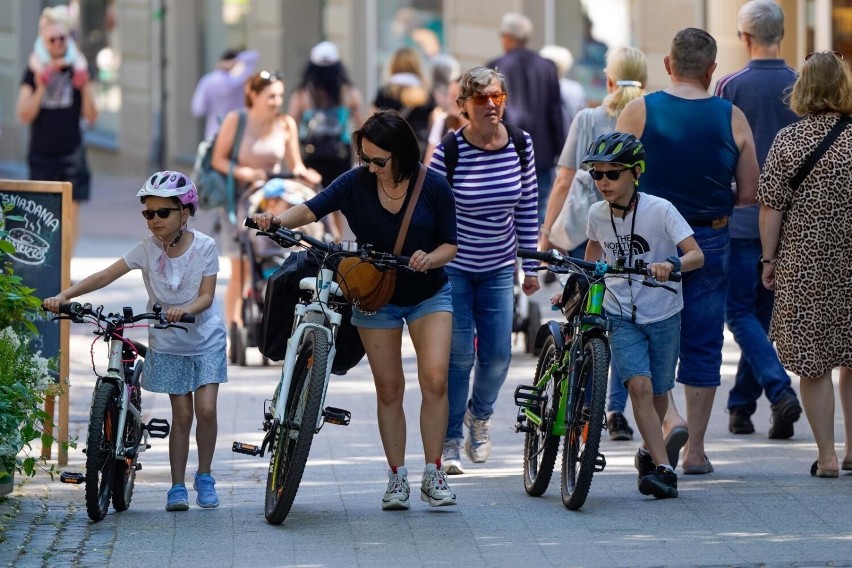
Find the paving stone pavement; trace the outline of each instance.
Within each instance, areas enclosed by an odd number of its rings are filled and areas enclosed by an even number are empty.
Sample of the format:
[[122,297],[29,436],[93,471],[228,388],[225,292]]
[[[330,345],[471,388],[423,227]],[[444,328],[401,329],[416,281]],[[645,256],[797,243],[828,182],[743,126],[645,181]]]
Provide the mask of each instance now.
[[[408,434],[407,459],[415,492],[410,512],[382,512],[379,502],[386,486],[385,465],[375,418],[375,394],[366,360],[343,377],[333,377],[326,404],[352,410],[352,424],[346,427],[328,425],[315,437],[306,471],[290,515],[281,526],[271,526],[263,519],[263,496],[268,460],[230,453],[231,441],[260,442],[263,401],[270,396],[277,379],[276,366],[262,367],[254,352],[247,368],[229,367],[229,382],[220,389],[218,445],[213,468],[222,505],[215,511],[197,508],[191,488],[189,512],[164,512],[169,476],[167,440],[152,440],[152,449],[142,455],[131,507],[123,513],[110,512],[102,522],[92,524],[86,514],[82,487],[51,482],[43,473],[31,480],[18,480],[13,494],[0,504],[0,566],[30,567],[99,566],[271,566],[453,566],[476,567],[563,566],[852,566],[852,474],[845,473],[838,479],[813,479],[807,472],[817,452],[804,416],[796,425],[796,436],[790,441],[768,440],[769,404],[762,399],[754,417],[757,433],[747,436],[729,435],[724,407],[740,352],[727,336],[722,383],[716,398],[706,446],[716,472],[703,476],[679,476],[679,499],[659,501],[638,494],[633,459],[638,442],[601,442],[607,469],[595,475],[587,502],[578,513],[564,509],[559,492],[559,460],[550,489],[539,499],[525,495],[521,474],[523,437],[512,430],[516,413],[511,392],[533,376],[535,363],[517,341],[511,370],[492,418],[493,452],[485,465],[462,460],[467,474],[449,478],[460,502],[457,507],[431,509],[415,497],[422,452],[418,431],[419,394],[416,383],[416,362],[409,342],[404,345]],[[71,434],[81,440],[66,469],[81,471],[90,394],[94,383],[89,356],[90,331],[79,324],[71,331]],[[83,233],[72,266],[72,278],[79,278],[111,262],[133,245],[142,227],[114,225]],[[110,307],[145,307],[141,277],[132,273],[89,299]],[[169,402],[164,395],[144,393],[144,417],[170,417]],[[124,219],[119,200],[108,201],[112,220]],[[187,470],[189,482],[197,462],[193,441]],[[676,387],[675,398],[684,410],[682,387]],[[81,214],[88,220],[100,219],[94,209]],[[835,431],[843,433],[838,403]],[[535,296],[543,307],[550,289]],[[218,297],[228,276],[224,263]],[[106,356],[96,350],[96,362]]]

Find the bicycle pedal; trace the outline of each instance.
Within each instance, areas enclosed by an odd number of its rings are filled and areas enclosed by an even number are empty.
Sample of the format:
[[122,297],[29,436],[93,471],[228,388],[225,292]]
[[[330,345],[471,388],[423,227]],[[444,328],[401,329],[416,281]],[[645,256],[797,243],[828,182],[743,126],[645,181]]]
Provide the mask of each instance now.
[[323,411],[323,416],[327,423],[345,426],[349,425],[351,418],[351,413],[346,410],[328,406]]
[[246,454],[247,455],[258,456],[262,455],[261,448],[255,445],[234,441],[232,447],[232,451],[236,453]]
[[169,435],[170,427],[168,420],[153,418],[143,427],[147,431],[150,437],[155,438],[165,438]]
[[600,472],[604,470],[606,466],[606,460],[603,454],[598,453],[595,460],[595,472]]
[[514,398],[515,404],[521,408],[538,409],[542,403],[547,401],[548,397],[541,394],[542,391],[536,387],[527,385],[520,385],[515,388]]
[[60,482],[70,484],[85,484],[85,475],[82,473],[72,472],[68,472],[64,471],[60,473]]

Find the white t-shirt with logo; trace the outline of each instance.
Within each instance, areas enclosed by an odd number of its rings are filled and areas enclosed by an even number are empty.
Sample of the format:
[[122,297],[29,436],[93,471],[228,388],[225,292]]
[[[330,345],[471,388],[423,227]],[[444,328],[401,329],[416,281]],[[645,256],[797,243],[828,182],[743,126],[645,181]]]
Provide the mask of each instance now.
[[[147,309],[152,312],[154,303],[161,303],[164,312],[171,307],[179,307],[187,305],[197,299],[202,277],[218,274],[219,268],[218,255],[215,242],[211,237],[191,229],[185,229],[184,238],[191,232],[194,236],[193,242],[183,254],[175,258],[169,258],[164,252],[162,242],[152,235],[147,236],[123,257],[130,269],[141,269],[149,298]],[[214,349],[224,349],[226,341],[225,327],[214,301],[211,307],[196,316],[194,324],[178,324],[187,328],[188,332],[178,329],[149,329],[148,347],[159,353],[188,356],[202,355]]]
[[[676,244],[693,234],[691,227],[673,205],[667,200],[644,193],[638,193],[639,199],[635,208],[622,219],[622,211],[610,208],[609,201],[599,201],[590,207],[587,233],[588,239],[600,242],[604,252],[603,260],[611,264],[620,256],[631,260],[631,268],[639,258],[648,264],[665,261],[669,256],[678,256]],[[677,295],[661,288],[652,288],[640,284],[644,277],[630,275],[631,285],[627,277],[615,276],[606,278],[607,292],[604,298],[604,309],[610,313],[621,313],[624,318],[631,318],[632,306],[636,306],[636,324],[646,324],[664,320],[679,312],[683,306],[680,282],[669,282],[665,284],[677,290]]]

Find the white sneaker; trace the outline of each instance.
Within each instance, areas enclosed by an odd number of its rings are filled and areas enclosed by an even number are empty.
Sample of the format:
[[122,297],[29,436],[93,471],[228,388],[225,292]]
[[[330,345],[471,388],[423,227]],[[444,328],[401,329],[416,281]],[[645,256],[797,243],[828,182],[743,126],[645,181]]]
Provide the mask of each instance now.
[[433,507],[456,505],[456,496],[449,487],[447,480],[446,473],[437,469],[436,464],[427,464],[424,471],[421,487],[421,500],[428,503]]
[[489,458],[491,449],[491,443],[489,433],[490,418],[482,420],[474,418],[469,409],[465,413],[464,420],[464,424],[467,429],[467,436],[465,442],[465,451],[470,460],[475,463],[483,463]]
[[464,474],[460,459],[460,440],[456,439],[445,439],[441,460],[441,470],[449,475],[453,475]]
[[407,479],[407,469],[403,466],[397,468],[397,472],[395,475],[392,470],[388,470],[389,481],[387,489],[382,500],[382,510],[408,510],[410,506],[409,502],[410,490],[409,482]]

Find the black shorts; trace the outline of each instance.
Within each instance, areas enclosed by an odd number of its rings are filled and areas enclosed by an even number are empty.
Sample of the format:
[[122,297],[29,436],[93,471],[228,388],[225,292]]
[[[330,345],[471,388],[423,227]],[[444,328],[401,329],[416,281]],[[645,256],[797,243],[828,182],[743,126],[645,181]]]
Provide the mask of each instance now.
[[44,155],[32,153],[28,156],[29,176],[30,180],[53,181],[67,181],[72,183],[72,199],[77,202],[86,201],[90,198],[90,172],[86,157],[85,147],[81,145],[67,155]]

